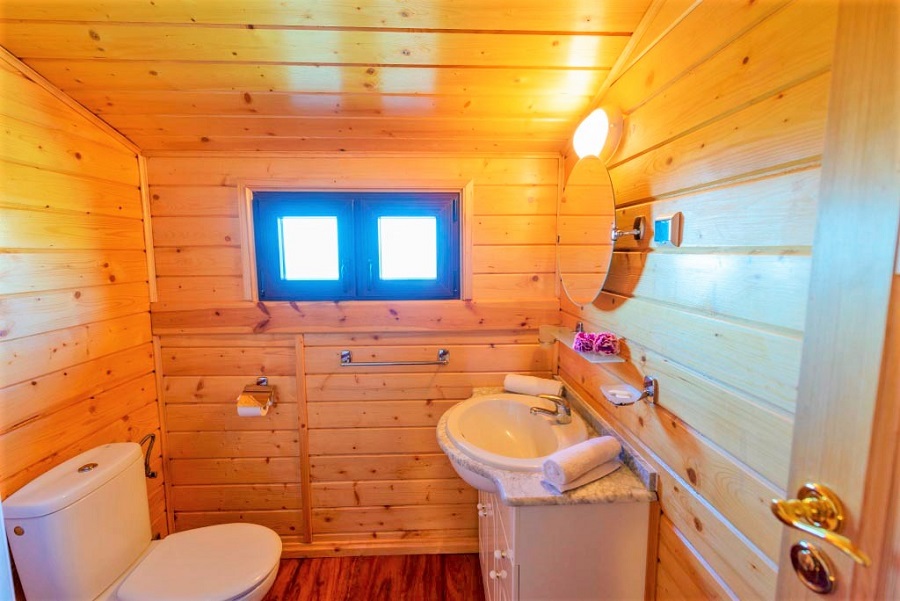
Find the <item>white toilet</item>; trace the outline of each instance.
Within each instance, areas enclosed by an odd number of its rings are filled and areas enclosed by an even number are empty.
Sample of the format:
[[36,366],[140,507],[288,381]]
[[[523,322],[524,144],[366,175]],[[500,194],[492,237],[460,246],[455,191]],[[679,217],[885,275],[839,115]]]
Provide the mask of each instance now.
[[5,529],[27,600],[32,601],[201,601],[257,601],[263,598],[276,578],[281,552],[281,539],[273,530],[255,524],[235,523],[200,528],[171,535],[160,541],[152,541],[141,448],[137,443],[114,443],[92,449],[48,471],[3,501]]

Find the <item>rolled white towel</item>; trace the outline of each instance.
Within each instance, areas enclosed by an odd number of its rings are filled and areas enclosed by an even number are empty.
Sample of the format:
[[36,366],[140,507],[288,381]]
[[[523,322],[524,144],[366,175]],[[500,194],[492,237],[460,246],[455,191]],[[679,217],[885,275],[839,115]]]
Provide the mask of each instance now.
[[596,467],[617,458],[621,451],[621,445],[617,439],[611,436],[602,436],[584,441],[556,452],[549,456],[542,464],[542,469],[545,479],[552,484],[557,485],[569,484]]
[[541,480],[541,485],[549,492],[555,494],[561,494],[589,483],[606,476],[620,468],[623,464],[617,460],[612,460],[595,467],[569,483],[561,484],[555,484],[545,480]]
[[509,374],[505,377],[504,384],[504,389],[510,392],[525,394],[535,396],[539,394],[561,395],[563,386],[560,381],[516,374]]

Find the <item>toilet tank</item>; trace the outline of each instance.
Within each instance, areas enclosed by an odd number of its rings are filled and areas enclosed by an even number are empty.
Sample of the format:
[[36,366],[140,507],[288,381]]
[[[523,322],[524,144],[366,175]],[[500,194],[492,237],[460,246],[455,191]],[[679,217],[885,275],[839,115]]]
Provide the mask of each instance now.
[[26,597],[30,600],[50,599],[60,601],[94,599],[137,559],[150,543],[151,532],[141,449],[137,443],[114,443],[92,449],[51,469],[3,501],[4,523],[14,560]]

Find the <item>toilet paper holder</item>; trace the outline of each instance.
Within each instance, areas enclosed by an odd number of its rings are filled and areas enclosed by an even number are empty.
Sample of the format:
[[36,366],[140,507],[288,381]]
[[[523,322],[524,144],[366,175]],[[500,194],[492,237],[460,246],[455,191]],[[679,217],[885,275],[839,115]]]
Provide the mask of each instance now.
[[263,376],[257,378],[255,385],[247,385],[240,394],[237,399],[239,406],[248,406],[257,405],[263,409],[269,408],[275,404],[275,396],[274,387],[269,385],[268,378]]

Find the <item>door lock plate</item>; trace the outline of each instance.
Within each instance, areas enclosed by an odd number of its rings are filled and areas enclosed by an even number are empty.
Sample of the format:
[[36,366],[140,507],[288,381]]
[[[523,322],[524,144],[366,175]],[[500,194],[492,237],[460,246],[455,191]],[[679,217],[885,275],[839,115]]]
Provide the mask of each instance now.
[[829,594],[834,591],[836,582],[833,567],[825,554],[812,544],[802,540],[792,546],[790,550],[790,556],[793,567],[801,582],[812,591],[819,594]]

